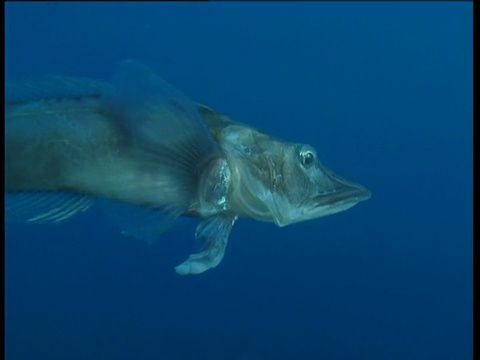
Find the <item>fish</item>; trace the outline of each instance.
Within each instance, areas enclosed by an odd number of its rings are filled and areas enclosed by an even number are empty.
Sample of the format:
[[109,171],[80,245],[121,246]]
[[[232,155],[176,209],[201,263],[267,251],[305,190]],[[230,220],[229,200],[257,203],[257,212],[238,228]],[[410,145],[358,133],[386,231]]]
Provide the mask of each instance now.
[[110,81],[54,75],[7,83],[5,103],[5,169],[6,219],[19,219],[32,223],[52,223],[64,221],[91,208],[94,203],[104,199],[143,209],[154,214],[155,221],[165,218],[191,217],[200,219],[194,235],[201,247],[200,251],[191,255],[174,269],[179,275],[199,274],[218,266],[224,256],[229,237],[235,222],[242,217],[272,223],[280,227],[341,212],[372,196],[366,187],[341,177],[321,163],[315,149],[309,145],[285,141],[266,134],[248,125],[235,121],[205,105],[193,101],[142,63],[127,59],[119,64]]

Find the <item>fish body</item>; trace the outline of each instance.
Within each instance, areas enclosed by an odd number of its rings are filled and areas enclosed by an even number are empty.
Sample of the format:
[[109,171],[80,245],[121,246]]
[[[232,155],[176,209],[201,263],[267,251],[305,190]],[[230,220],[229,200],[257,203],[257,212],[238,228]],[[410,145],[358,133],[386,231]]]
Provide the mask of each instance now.
[[[361,185],[343,179],[321,164],[314,149],[308,145],[289,143],[264,134],[249,126],[236,122],[204,105],[195,103],[143,65],[126,60],[119,67],[111,83],[62,77],[48,77],[41,81],[14,84],[6,88],[5,132],[6,150],[5,178],[7,195],[22,196],[21,209],[26,209],[37,203],[47,204],[47,209],[28,220],[60,221],[86,210],[96,198],[112,199],[174,217],[183,215],[201,218],[195,234],[202,246],[202,251],[192,255],[175,270],[180,274],[198,274],[216,266],[222,260],[231,229],[240,216],[283,226],[343,211],[370,197],[370,192]],[[45,201],[59,194],[67,194],[66,200]],[[13,213],[18,207],[13,199],[9,208]]]

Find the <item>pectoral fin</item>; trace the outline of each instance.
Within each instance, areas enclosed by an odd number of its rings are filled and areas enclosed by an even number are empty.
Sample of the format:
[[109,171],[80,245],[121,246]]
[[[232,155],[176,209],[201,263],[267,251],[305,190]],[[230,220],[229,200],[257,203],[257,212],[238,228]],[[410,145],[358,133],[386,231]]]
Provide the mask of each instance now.
[[201,243],[203,251],[190,255],[186,261],[175,267],[176,272],[181,275],[192,274],[199,274],[217,266],[223,258],[229,235],[237,217],[231,214],[225,215],[226,214],[213,216],[201,222],[196,229],[196,237]]
[[104,96],[104,109],[124,133],[124,138],[129,141],[127,156],[143,174],[147,174],[156,181],[143,186],[146,192],[150,184],[154,187],[149,189],[153,192],[162,191],[162,203],[148,204],[163,208],[170,207],[180,213],[188,211],[197,193],[198,182],[206,163],[220,154],[221,150],[211,135],[196,107],[184,94],[143,65],[132,61],[124,61],[119,66],[114,77],[112,92]]

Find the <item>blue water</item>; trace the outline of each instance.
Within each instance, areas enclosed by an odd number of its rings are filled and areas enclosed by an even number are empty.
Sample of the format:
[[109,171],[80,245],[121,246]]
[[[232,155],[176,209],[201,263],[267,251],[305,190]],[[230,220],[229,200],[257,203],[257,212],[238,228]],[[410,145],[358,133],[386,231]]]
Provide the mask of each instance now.
[[343,213],[282,228],[245,219],[235,225],[224,260],[217,268],[198,276],[179,277],[172,268],[197,249],[194,239],[195,222],[187,222],[152,245],[120,236],[117,228],[93,210],[58,226],[8,226],[6,236],[6,359],[153,359],[172,360],[397,359],[468,359],[472,357],[472,3],[313,3],[44,3],[7,3],[6,8],[6,76],[18,77],[45,72],[108,79],[121,59],[132,58],[148,64],[192,99],[283,139],[315,145],[323,163],[344,176],[370,188],[373,198]]

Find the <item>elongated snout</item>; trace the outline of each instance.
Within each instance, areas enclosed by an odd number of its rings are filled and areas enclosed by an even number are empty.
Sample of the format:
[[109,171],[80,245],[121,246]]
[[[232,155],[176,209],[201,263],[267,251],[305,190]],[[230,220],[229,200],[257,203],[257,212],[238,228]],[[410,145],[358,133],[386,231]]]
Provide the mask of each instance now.
[[365,187],[359,184],[344,178],[332,171],[324,167],[323,170],[325,177],[323,180],[320,193],[315,198],[316,205],[320,206],[350,203],[357,203],[369,199],[371,196],[371,192]]

